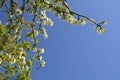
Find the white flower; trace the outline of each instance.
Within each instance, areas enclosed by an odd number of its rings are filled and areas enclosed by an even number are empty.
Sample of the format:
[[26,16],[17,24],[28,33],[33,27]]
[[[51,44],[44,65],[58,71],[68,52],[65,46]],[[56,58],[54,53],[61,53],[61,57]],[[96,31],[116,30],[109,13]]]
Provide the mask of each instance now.
[[11,58],[13,59],[9,61],[11,65],[15,63],[16,61],[16,59],[15,58]]
[[22,67],[21,65],[22,70],[25,70],[24,64]]
[[15,57],[13,60],[13,63],[17,62],[16,61]]
[[98,34],[102,35],[104,31],[104,28],[102,28],[98,26],[98,27],[95,28],[95,30]]
[[46,17],[45,11],[40,11],[40,18],[45,19]]
[[53,22],[50,18],[46,18],[46,21],[48,25],[53,26]]
[[74,20],[71,20],[71,24],[76,25],[78,21],[76,19],[72,19]]
[[38,31],[36,31],[35,34],[35,36],[38,36]]
[[0,65],[2,63],[2,59],[0,57]]
[[37,47],[33,48],[33,52],[37,52],[37,48],[35,48]]
[[39,49],[40,54],[44,53],[44,48],[40,48],[42,49]]
[[19,47],[20,51],[23,53],[22,51],[24,50],[23,47]]
[[40,62],[42,60],[42,56],[40,56]]
[[27,71],[29,68],[29,66],[26,66]]
[[20,57],[24,60],[22,61],[25,61],[25,57],[24,56]]
[[8,55],[9,60],[11,57],[11,55]]
[[18,57],[20,60],[22,56],[22,54],[19,54]]
[[19,28],[16,28],[15,31],[15,33],[17,33]]
[[80,20],[79,18],[79,21],[81,25],[85,25],[86,23],[86,21],[85,20],[81,18]]
[[43,27],[40,28],[40,33],[41,35],[45,33],[46,31],[47,30]]
[[22,47],[18,48],[20,49],[19,54],[20,55],[22,56],[23,52],[23,48]]
[[40,63],[40,66],[43,67],[45,66],[45,61],[43,59]]
[[16,13],[20,14],[21,16],[22,12],[20,9],[19,9],[16,9]]
[[46,23],[46,21],[41,21],[40,23],[43,27]]
[[44,33],[43,36],[44,39],[47,39],[48,37],[47,33]]
[[51,20],[50,25],[50,26],[54,26],[52,25],[54,24]]
[[36,35],[35,36],[39,35],[38,34],[38,31],[36,31]]

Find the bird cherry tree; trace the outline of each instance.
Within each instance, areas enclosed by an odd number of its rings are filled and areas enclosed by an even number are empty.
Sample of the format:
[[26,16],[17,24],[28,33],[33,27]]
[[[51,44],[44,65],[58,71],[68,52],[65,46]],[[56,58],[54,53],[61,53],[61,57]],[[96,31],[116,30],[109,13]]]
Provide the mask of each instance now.
[[[88,21],[93,24],[94,28],[95,26],[95,30],[98,34],[102,34],[104,32],[104,28],[101,25],[106,23],[106,21],[104,20],[98,23],[93,19],[83,15],[77,13],[72,11],[67,4],[68,3],[64,0],[0,0],[0,13],[2,12],[6,17],[4,18],[5,22],[1,21],[0,22],[0,80],[11,80],[9,79],[16,80],[32,80],[30,76],[30,72],[32,68],[32,65],[33,61],[38,61],[39,64],[37,68],[38,69],[45,66],[45,62],[42,57],[42,56],[44,52],[44,48],[42,48],[38,47],[38,44],[39,40],[38,36],[42,36],[45,39],[49,38],[45,27],[46,25],[53,26],[53,21],[45,14],[48,12],[50,12],[54,14],[54,15],[62,20],[63,20],[70,24],[76,25],[80,23],[81,25],[85,25],[86,23],[86,21]],[[29,53],[33,53],[33,55],[32,57],[28,57]],[[29,18],[29,19],[27,18],[28,16]]]

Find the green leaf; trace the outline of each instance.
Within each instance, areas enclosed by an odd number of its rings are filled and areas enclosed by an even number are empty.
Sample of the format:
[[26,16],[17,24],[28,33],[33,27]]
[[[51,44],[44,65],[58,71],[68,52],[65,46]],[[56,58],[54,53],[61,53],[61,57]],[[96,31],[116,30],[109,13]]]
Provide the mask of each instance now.
[[32,66],[32,59],[28,59],[27,64],[28,66]]
[[0,25],[0,37],[3,37],[5,35],[6,31],[5,27],[1,24]]

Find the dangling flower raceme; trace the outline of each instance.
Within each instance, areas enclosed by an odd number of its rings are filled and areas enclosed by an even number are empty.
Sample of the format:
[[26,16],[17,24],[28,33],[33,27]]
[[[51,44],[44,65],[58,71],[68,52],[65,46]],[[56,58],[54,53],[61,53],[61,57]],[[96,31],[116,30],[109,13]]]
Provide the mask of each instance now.
[[45,39],[49,38],[48,37],[46,30],[44,27],[40,27],[39,32],[40,30],[40,33],[43,37]]
[[43,38],[46,39],[48,38],[48,36],[46,32],[43,34]]
[[46,12],[45,10],[41,11],[40,12],[40,17],[41,19],[45,19],[46,17],[45,11]]
[[50,25],[48,26],[53,26],[53,22],[50,18],[46,18],[46,24]]

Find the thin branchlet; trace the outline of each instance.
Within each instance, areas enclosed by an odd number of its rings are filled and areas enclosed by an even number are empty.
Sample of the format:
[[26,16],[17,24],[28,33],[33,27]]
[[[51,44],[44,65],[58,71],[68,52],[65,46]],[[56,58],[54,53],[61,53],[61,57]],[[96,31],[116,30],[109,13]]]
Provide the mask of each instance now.
[[93,24],[97,26],[101,27],[101,25],[97,23],[90,18],[86,16],[78,14],[78,13],[71,11],[66,2],[64,0],[62,1],[63,5],[67,6],[66,7],[72,15],[77,15],[79,20],[81,16],[83,18],[84,18],[88,20]]

